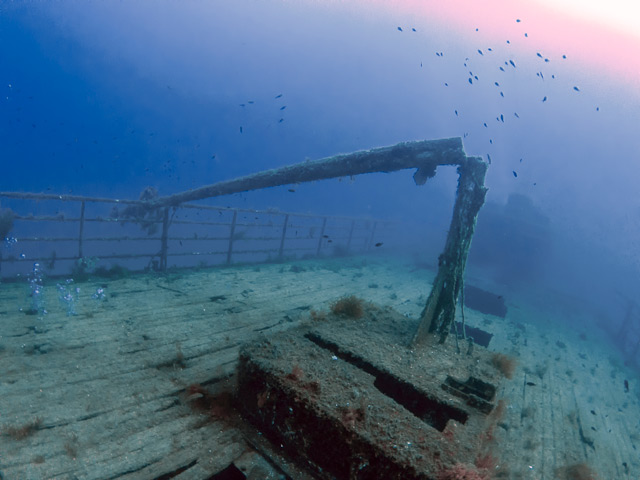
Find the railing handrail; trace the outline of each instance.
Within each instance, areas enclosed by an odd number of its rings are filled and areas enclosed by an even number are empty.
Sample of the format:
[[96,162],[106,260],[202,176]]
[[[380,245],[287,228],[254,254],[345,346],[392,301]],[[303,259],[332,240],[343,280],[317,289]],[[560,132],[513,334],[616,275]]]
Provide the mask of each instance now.
[[[322,218],[326,217],[331,219],[352,220],[375,221],[387,223],[396,223],[392,220],[382,219],[368,216],[364,217],[343,215],[306,213],[285,211],[277,209],[268,208],[263,210],[238,207],[229,207],[209,205],[201,205],[189,203],[185,203],[173,208],[198,209],[220,211],[233,211],[256,214],[277,215],[288,215],[297,217],[318,218]],[[0,197],[24,200],[46,200],[68,202],[85,202],[104,203],[132,205],[149,205],[147,201],[124,199],[113,199],[101,197],[96,197],[73,195],[64,195],[9,191],[0,191]],[[93,221],[114,221],[119,222],[125,220],[121,219],[108,217],[109,218],[98,218],[90,219]],[[34,217],[24,216],[22,217],[15,217],[21,220],[37,219]],[[74,219],[66,219],[66,221],[79,221],[79,217]],[[55,221],[53,216],[49,221]]]
[[[67,202],[79,205],[79,214],[66,214],[37,215],[12,212],[14,221],[78,224],[77,235],[66,231],[64,236],[57,237],[51,234],[18,237],[19,243],[52,245],[76,242],[76,254],[54,255],[55,261],[75,261],[95,255],[86,255],[86,245],[98,242],[160,242],[159,248],[151,247],[142,252],[115,252],[96,255],[103,261],[119,259],[126,260],[146,258],[150,259],[159,258],[159,269],[166,269],[168,257],[205,256],[219,256],[226,259],[226,264],[232,264],[232,255],[273,253],[275,257],[282,258],[286,253],[308,251],[320,256],[322,247],[341,246],[342,240],[347,242],[346,249],[350,247],[352,237],[361,240],[363,252],[371,249],[376,227],[396,225],[398,221],[373,218],[291,212],[271,208],[265,210],[192,204],[162,207],[164,213],[161,219],[144,219],[145,224],[156,224],[160,226],[159,232],[152,235],[134,234],[105,236],[86,234],[85,227],[87,223],[123,224],[136,222],[135,218],[127,217],[123,218],[96,214],[89,216],[85,205],[90,202],[120,205],[139,205],[147,203],[137,200],[125,200],[75,195],[64,195],[22,192],[0,192],[0,199],[5,198],[28,201],[56,202]],[[176,212],[182,209],[213,211],[233,213],[234,221],[217,221],[173,218],[168,212]],[[193,237],[177,234],[169,235],[169,227],[175,224],[190,227],[230,228],[229,232],[200,235]],[[226,242],[226,246],[209,247],[205,245],[201,251],[194,250],[190,252],[172,251],[168,246],[171,241]],[[300,228],[317,229],[312,236],[298,236],[295,240],[318,242],[305,247],[286,244],[294,239],[287,236],[287,230]],[[279,241],[275,248],[262,248],[258,245],[234,248],[234,243],[239,241],[250,241],[254,242]],[[244,232],[253,229],[276,228],[277,232],[238,237],[235,232],[239,227]],[[19,264],[33,261],[33,258],[21,258],[15,255],[3,256],[0,250],[0,269],[2,262]],[[258,223],[247,222],[240,217],[245,214],[271,216],[274,221],[263,219]],[[295,218],[316,219],[315,225],[305,225],[301,222],[295,222]],[[323,236],[326,228],[332,228],[333,246]],[[327,227],[330,220],[340,222]]]

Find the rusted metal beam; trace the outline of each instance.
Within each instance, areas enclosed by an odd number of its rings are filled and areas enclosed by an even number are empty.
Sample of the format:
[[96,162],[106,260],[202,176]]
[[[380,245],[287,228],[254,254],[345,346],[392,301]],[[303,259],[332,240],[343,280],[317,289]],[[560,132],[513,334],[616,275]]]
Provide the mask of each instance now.
[[479,157],[466,157],[460,137],[446,139],[400,143],[396,145],[334,156],[314,161],[309,161],[217,183],[165,197],[154,198],[149,203],[149,207],[173,206],[190,201],[253,190],[298,183],[369,173],[388,172],[412,168],[417,169],[413,176],[415,183],[421,185],[434,176],[438,165],[458,165],[459,180],[452,219],[444,251],[439,258],[439,269],[426,305],[422,313],[420,323],[411,344],[417,346],[431,333],[439,334],[441,343],[445,341],[454,321],[456,305],[462,287],[467,258],[479,210],[484,202],[486,191],[484,180],[488,164]]
[[436,167],[440,165],[462,165],[466,160],[461,138],[454,138],[400,143],[396,145],[334,156],[314,161],[308,161],[220,182],[168,196],[156,198],[148,204],[152,207],[173,206],[191,201],[278,186],[368,173],[389,172],[417,167],[414,179],[417,184],[422,185],[435,174]]
[[487,189],[484,185],[484,181],[488,165],[479,157],[468,157],[466,162],[458,167],[459,178],[452,219],[443,252],[439,257],[439,264],[438,271],[425,307],[421,314],[421,321],[412,341],[412,345],[416,346],[423,342],[429,333],[439,334],[441,344],[445,341],[455,319],[455,309],[462,288],[466,263],[476,223],[478,213],[485,200]]

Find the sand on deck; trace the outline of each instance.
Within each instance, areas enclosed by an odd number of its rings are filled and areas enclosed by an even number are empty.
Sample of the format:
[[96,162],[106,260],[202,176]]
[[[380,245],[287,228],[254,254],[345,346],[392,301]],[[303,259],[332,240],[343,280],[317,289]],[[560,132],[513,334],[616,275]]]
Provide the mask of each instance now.
[[[247,464],[256,447],[244,428],[230,426],[228,421],[212,419],[189,407],[188,386],[198,383],[212,389],[225,386],[233,375],[240,345],[261,335],[286,329],[308,320],[311,312],[325,310],[340,296],[353,294],[382,305],[390,305],[406,316],[417,318],[425,303],[435,271],[413,267],[411,262],[373,257],[347,258],[139,275],[116,279],[96,279],[72,285],[79,290],[72,316],[53,279],[44,286],[46,314],[27,314],[31,306],[27,282],[0,284],[0,477],[4,479],[154,479],[173,472],[176,479],[206,479],[233,463]],[[638,381],[610,347],[604,334],[569,327],[560,313],[541,312],[507,298],[509,311],[505,319],[465,309],[466,322],[494,334],[489,348],[515,356],[519,362],[514,377],[503,384],[497,396],[507,399],[507,413],[495,432],[497,446],[495,456],[513,479],[571,478],[567,468],[584,462],[603,479],[640,479],[640,463],[636,447],[640,445],[640,407]],[[592,318],[579,318],[585,326],[594,323]]]

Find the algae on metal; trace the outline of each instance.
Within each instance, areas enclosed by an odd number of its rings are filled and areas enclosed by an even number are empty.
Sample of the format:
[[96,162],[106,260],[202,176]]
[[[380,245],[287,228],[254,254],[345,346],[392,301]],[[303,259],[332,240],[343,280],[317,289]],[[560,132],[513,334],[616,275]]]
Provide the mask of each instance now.
[[439,334],[441,343],[445,341],[455,317],[456,304],[462,288],[465,268],[478,213],[484,202],[487,190],[483,183],[488,165],[481,157],[467,157],[464,151],[461,137],[444,139],[406,142],[395,145],[333,156],[318,160],[299,163],[216,183],[168,196],[154,198],[147,203],[147,208],[154,210],[169,207],[192,201],[258,189],[368,173],[385,172],[416,168],[413,178],[417,185],[421,185],[434,176],[438,166],[457,165],[459,180],[451,224],[443,253],[439,256],[439,269],[427,303],[422,313],[419,325],[410,346],[419,346],[430,333]]
[[487,190],[483,183],[488,165],[477,157],[469,157],[466,162],[458,166],[459,180],[453,214],[443,253],[439,256],[438,271],[431,292],[421,316],[421,321],[412,341],[412,345],[418,345],[424,340],[428,333],[439,333],[441,343],[445,341],[454,321],[456,304],[461,291],[463,287],[464,275],[468,253],[475,228],[478,213],[484,202]]

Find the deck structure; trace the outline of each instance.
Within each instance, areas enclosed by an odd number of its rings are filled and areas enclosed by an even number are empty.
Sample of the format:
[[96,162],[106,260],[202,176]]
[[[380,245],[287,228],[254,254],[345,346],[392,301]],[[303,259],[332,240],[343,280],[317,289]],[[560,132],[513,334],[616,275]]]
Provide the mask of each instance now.
[[[27,284],[0,284],[2,338],[0,344],[0,472],[5,480],[54,478],[67,479],[156,479],[173,472],[177,479],[205,480],[234,464],[248,475],[251,468],[266,469],[262,459],[268,458],[291,478],[306,478],[276,452],[269,452],[242,423],[229,423],[232,414],[213,417],[193,407],[188,388],[195,383],[214,393],[231,388],[241,346],[264,335],[284,331],[309,319],[312,311],[327,311],[331,302],[349,292],[417,319],[436,272],[412,268],[411,262],[355,258],[204,270],[163,275],[150,274],[118,279],[96,279],[75,285],[81,289],[72,316],[61,302],[55,282],[44,285],[46,316],[25,315],[31,301]],[[638,381],[596,336],[556,328],[566,320],[562,313],[537,312],[526,305],[511,302],[506,319],[466,309],[467,322],[495,334],[489,348],[515,356],[519,362],[512,379],[503,382],[495,395],[507,402],[506,414],[496,429],[495,456],[514,478],[554,479],[555,470],[585,462],[603,478],[637,479],[640,475],[638,424],[640,405]],[[572,308],[576,323],[589,324],[589,309]],[[102,287],[105,298],[92,298]],[[624,379],[629,382],[629,392],[624,391]]]
[[[466,322],[493,335],[491,348],[512,354],[508,358],[444,343],[456,319],[456,306],[464,290],[465,267],[478,212],[484,202],[486,163],[479,157],[466,157],[460,138],[406,143],[287,166],[165,197],[148,192],[117,215],[146,229],[162,224],[159,272],[117,278],[88,275],[79,282],[41,279],[37,264],[27,282],[0,285],[0,320],[3,327],[0,348],[0,478],[139,479],[222,479],[229,468],[248,478],[327,478],[321,462],[306,470],[312,445],[301,458],[295,458],[296,445],[289,440],[288,413],[268,398],[290,392],[283,405],[327,418],[328,436],[344,434],[373,454],[350,451],[337,471],[338,478],[377,479],[373,461],[392,478],[439,479],[474,472],[488,478],[569,478],[595,470],[605,478],[637,478],[639,464],[634,453],[638,439],[626,418],[639,418],[638,381],[612,359],[608,376],[599,371],[610,352],[592,348],[588,358],[571,332],[552,331],[533,314],[521,317],[521,305],[499,318],[467,310]],[[171,213],[187,202],[254,189],[359,174],[414,168],[414,183],[423,185],[441,165],[456,165],[459,179],[451,226],[436,268],[427,270],[365,258],[341,258],[289,263],[280,255],[278,264],[166,272]],[[377,343],[345,342],[338,323],[310,328],[339,297],[352,293],[379,305],[368,309],[353,338],[379,330]],[[295,369],[295,358],[302,345],[310,356],[326,355],[312,378],[299,381],[314,368]],[[375,400],[349,406],[353,390],[336,388],[350,377]],[[281,447],[269,444],[245,419],[267,430],[271,413],[279,428],[263,436],[282,437]],[[390,382],[402,391],[420,390],[419,398],[408,400],[379,385]],[[400,418],[413,433],[408,443],[399,441],[406,429],[397,427],[394,438],[383,436],[398,425],[391,418]],[[595,375],[612,387],[593,393],[588,380]],[[333,362],[342,362],[344,376],[326,375]],[[372,324],[390,306],[391,324]],[[299,441],[325,442],[310,431]],[[320,398],[326,386],[341,399]],[[466,437],[477,439],[461,449],[467,419]],[[416,404],[436,405],[435,410],[424,412]],[[310,403],[299,401],[311,387]],[[375,420],[363,432],[360,428],[367,418]],[[343,451],[355,445],[343,437]],[[404,455],[393,453],[399,447],[411,449]],[[579,356],[586,371],[576,371]],[[625,389],[616,397],[613,384]],[[234,241],[235,214],[229,241]],[[499,382],[498,370],[509,379]],[[286,239],[287,219],[281,237]]]

